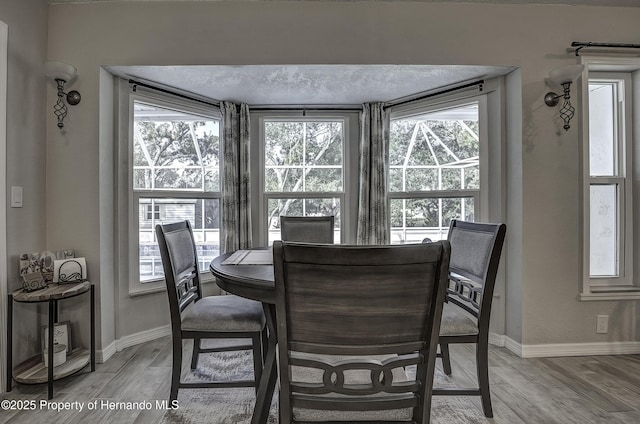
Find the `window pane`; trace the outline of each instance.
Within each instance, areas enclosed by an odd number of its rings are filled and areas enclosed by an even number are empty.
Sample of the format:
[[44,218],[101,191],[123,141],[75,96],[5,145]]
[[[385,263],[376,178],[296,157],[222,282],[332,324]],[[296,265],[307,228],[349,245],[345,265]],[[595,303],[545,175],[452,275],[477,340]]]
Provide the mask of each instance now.
[[314,168],[309,168],[307,174],[304,179],[305,182],[304,187],[304,191],[329,192],[335,192],[342,191],[342,169]]
[[292,192],[303,191],[303,170],[299,168],[291,168],[287,167],[285,168],[269,168],[265,169],[265,192]]
[[462,189],[464,180],[461,168],[442,168],[442,189],[449,190],[457,190]]
[[616,107],[617,109],[616,90],[617,87],[615,83],[597,83],[591,82],[589,85],[589,167],[591,176],[614,176],[616,172]]
[[157,189],[174,189],[219,191],[219,136],[220,130],[219,121],[213,119],[142,103],[136,101],[134,105],[133,178],[134,189],[152,190]]
[[270,121],[265,121],[264,125],[265,139],[264,159],[265,163],[265,192],[334,192],[343,190],[343,150],[344,126],[342,121],[296,121],[292,122]]
[[270,246],[274,240],[280,240],[280,216],[334,216],[334,240],[340,241],[341,216],[340,209],[340,198],[308,198],[284,199],[270,198],[267,203],[268,209],[267,223],[268,233],[268,242]]
[[406,171],[406,177],[404,180],[406,186],[404,191],[426,191],[437,190],[439,189],[438,178],[438,168],[424,168],[420,169],[408,168]]
[[618,187],[614,184],[608,185],[590,185],[590,273],[592,277],[618,276],[617,245],[618,232],[617,227],[618,206],[617,197]]
[[302,163],[303,157],[303,133],[304,127],[302,122],[276,122],[268,121],[264,123],[265,139],[265,167],[276,166],[293,165]]
[[464,174],[464,189],[480,189],[480,180],[479,165],[475,165],[461,168]]
[[419,242],[428,237],[434,240],[446,239],[451,219],[457,218],[470,221],[474,221],[474,204],[472,196],[467,198],[438,198],[406,199],[394,199],[390,200],[391,214],[391,244]]
[[342,154],[343,135],[342,122],[307,122],[306,125],[305,151],[306,155],[306,163],[310,165],[340,165],[343,163]]
[[167,169],[161,168],[157,168],[155,172],[155,189],[198,189],[202,190],[202,180],[203,174],[201,168],[184,168],[171,168]]
[[[421,191],[467,189],[479,189],[479,178],[478,173],[480,148],[479,133],[478,103],[471,104],[426,114],[393,120],[390,129],[390,155],[391,181],[389,190],[393,192],[402,191]],[[441,179],[438,175],[438,170],[442,170]],[[468,174],[460,169],[470,169]]]
[[[139,259],[140,281],[143,282],[162,278],[164,274],[155,232],[155,225],[185,220],[189,220],[192,226],[197,249],[200,271],[207,272],[209,264],[219,253],[220,204],[218,199],[182,199],[140,198],[139,203]],[[152,210],[155,213],[147,213]]]

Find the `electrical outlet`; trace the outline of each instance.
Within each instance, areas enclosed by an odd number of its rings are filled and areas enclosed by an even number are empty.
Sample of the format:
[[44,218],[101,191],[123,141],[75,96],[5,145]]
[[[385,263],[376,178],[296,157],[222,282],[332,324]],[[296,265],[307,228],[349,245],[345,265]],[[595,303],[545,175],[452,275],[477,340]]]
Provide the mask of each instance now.
[[609,316],[607,315],[597,315],[597,320],[596,333],[604,334],[608,333],[608,322]]

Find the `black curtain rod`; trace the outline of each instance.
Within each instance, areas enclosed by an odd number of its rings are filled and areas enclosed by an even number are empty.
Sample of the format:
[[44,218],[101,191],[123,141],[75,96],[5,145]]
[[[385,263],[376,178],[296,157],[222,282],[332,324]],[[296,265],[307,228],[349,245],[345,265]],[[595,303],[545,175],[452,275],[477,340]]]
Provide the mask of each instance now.
[[577,47],[575,50],[575,55],[578,56],[581,49],[591,47],[614,48],[640,48],[640,44],[616,43],[605,43],[583,42],[579,42],[575,41],[571,43],[571,47]]
[[[262,111],[278,111],[290,109],[292,110],[315,111],[340,110],[349,111],[361,111],[360,108],[349,107],[345,108],[338,106],[328,106],[323,108],[316,106],[310,108],[306,108],[303,106],[279,106],[281,107],[273,106],[256,106],[252,107],[250,106],[251,110]],[[134,86],[132,91],[136,92],[135,87],[140,86],[150,89],[186,99],[206,104],[211,106],[220,107],[220,102],[216,103],[210,102],[162,88],[131,79],[127,81]]]
[[169,90],[154,86],[141,82],[131,79],[129,79],[128,83],[133,85],[133,91],[136,92],[136,86],[140,86],[175,96],[193,101],[199,102],[205,104],[216,107],[220,107],[220,102],[216,103],[210,102],[179,93],[174,92]]
[[339,105],[328,105],[325,107],[314,106],[312,107],[304,107],[303,105],[297,106],[250,106],[250,111],[285,111],[290,110],[306,112],[316,112],[339,111],[354,112],[358,112],[362,111],[362,108],[354,107],[342,107]]
[[406,100],[395,102],[391,102],[384,108],[393,107],[409,103],[441,95],[471,87],[475,86],[479,86],[479,91],[482,91],[483,89],[484,80],[477,81],[454,87],[449,88],[423,95],[418,97],[412,98]]

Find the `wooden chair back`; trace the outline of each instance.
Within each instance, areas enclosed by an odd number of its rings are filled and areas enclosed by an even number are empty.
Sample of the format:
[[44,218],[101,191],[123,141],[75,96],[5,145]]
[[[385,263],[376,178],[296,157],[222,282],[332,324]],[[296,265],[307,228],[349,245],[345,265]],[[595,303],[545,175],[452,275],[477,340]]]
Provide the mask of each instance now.
[[334,216],[280,216],[281,240],[285,241],[334,244]]
[[477,318],[485,317],[487,322],[487,328],[498,267],[506,232],[506,225],[463,221],[455,219],[451,221],[448,235],[448,239],[451,244],[450,277],[452,285],[447,290],[447,299],[466,310]]
[[188,305],[202,297],[197,255],[195,242],[189,220],[173,223],[156,225],[156,234],[163,266],[172,322],[172,326],[180,326],[181,319],[180,314]]
[[[276,241],[273,245],[281,384],[281,416],[284,422],[296,422],[292,417],[294,408],[339,411],[373,411],[402,408],[413,408],[413,422],[422,422],[424,416],[429,416],[435,357],[449,264],[450,246],[448,241],[425,244],[372,246],[322,245]],[[316,369],[323,377],[311,383],[291,380],[293,366]],[[417,364],[416,380],[411,382],[394,381],[394,370]],[[349,384],[348,374],[365,369],[370,375],[370,382]],[[321,355],[337,355],[350,358],[334,362]],[[387,360],[370,359],[375,355],[391,355]]]

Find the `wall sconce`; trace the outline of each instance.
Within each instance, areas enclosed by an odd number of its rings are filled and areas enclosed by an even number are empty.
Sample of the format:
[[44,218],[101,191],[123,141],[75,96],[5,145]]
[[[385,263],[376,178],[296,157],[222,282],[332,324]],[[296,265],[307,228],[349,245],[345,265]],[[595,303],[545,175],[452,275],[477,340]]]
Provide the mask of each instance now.
[[56,103],[54,106],[54,113],[58,119],[58,123],[57,125],[60,129],[64,127],[63,121],[67,114],[68,110],[64,100],[65,95],[66,97],[66,102],[70,105],[76,105],[80,103],[81,97],[80,93],[74,90],[67,93],[64,92],[64,86],[76,77],[77,73],[77,69],[71,65],[56,61],[45,61],[45,69],[46,75],[56,83],[57,87],[57,94],[58,98]]
[[560,115],[564,122],[563,128],[567,131],[570,127],[569,122],[574,117],[575,109],[570,102],[570,86],[582,73],[585,65],[577,64],[553,70],[549,74],[549,79],[555,83],[562,86],[564,90],[563,94],[559,95],[554,92],[549,92],[545,95],[544,100],[545,104],[550,107],[554,107],[558,105],[560,98],[565,99],[560,110]]

